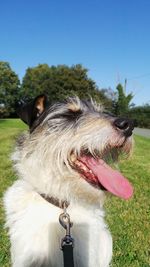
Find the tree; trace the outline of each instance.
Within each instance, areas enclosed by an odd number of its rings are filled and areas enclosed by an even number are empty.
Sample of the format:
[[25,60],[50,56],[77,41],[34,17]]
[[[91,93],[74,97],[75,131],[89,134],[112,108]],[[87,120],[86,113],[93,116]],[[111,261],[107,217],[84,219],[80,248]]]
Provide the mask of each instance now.
[[4,117],[9,116],[9,115],[14,113],[16,108],[17,103],[19,99],[19,87],[20,83],[18,77],[15,73],[11,68],[9,64],[9,63],[0,61],[0,66],[0,117]]
[[105,95],[104,93],[99,90],[96,84],[92,79],[88,77],[88,70],[79,64],[69,67],[65,65],[51,66],[51,67],[46,64],[41,64],[33,68],[28,68],[22,82],[22,97],[26,100],[33,98],[39,94],[44,93],[48,95],[51,102],[56,101],[62,100],[67,97],[72,95],[76,95],[82,98],[89,98],[90,96],[97,101],[105,104],[103,105],[107,105],[110,101]]
[[127,95],[126,94],[122,85],[120,84],[118,84],[116,88],[118,92],[118,97],[116,101],[115,102],[114,108],[115,110],[116,115],[124,115],[128,114],[129,109],[131,100],[132,100],[133,96],[133,94],[131,93]]
[[130,118],[134,119],[137,123],[137,126],[140,127],[149,128],[150,130],[150,105],[148,104],[146,104],[142,106],[137,106],[133,107],[130,109],[128,115],[129,113]]
[[108,111],[112,112],[112,113],[116,112],[114,110],[115,104],[117,100],[117,93],[115,92],[109,87],[110,88],[101,89],[101,93],[103,93],[107,100],[107,107]]

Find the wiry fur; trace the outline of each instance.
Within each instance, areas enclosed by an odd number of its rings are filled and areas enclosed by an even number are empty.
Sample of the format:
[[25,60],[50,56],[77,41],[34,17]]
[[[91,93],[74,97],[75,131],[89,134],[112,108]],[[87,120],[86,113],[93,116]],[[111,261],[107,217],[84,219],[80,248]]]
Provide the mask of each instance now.
[[114,146],[117,152],[117,147],[126,152],[131,151],[131,137],[127,138],[113,126],[114,117],[102,112],[103,108],[91,102],[83,102],[76,98],[71,98],[67,102],[55,104],[51,106],[42,114],[40,123],[31,134],[27,133],[21,136],[16,149],[13,155],[13,158],[19,178],[6,192],[4,200],[7,218],[7,224],[11,241],[11,245],[12,263],[13,267],[59,267],[63,266],[62,253],[59,248],[59,243],[64,234],[64,232],[58,221],[59,216],[61,209],[49,203],[41,197],[40,193],[57,198],[60,200],[67,200],[70,204],[68,208],[68,212],[74,225],[72,229],[72,234],[75,240],[74,257],[75,267],[108,267],[112,256],[112,241],[111,236],[104,221],[104,212],[102,207],[104,200],[104,192],[88,183],[72,166],[72,154],[77,158],[82,153],[87,151],[95,157],[101,157]]

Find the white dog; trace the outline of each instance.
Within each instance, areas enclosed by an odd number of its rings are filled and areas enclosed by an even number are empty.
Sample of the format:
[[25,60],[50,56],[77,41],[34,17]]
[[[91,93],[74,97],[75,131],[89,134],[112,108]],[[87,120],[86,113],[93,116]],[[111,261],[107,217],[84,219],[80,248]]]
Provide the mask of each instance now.
[[108,229],[104,221],[103,203],[106,190],[122,198],[127,199],[131,197],[133,192],[131,184],[118,172],[114,170],[108,165],[108,161],[116,161],[120,152],[130,153],[132,141],[133,122],[127,119],[117,118],[104,112],[101,107],[92,102],[82,101],[77,98],[70,98],[65,102],[56,104],[49,106],[45,96],[41,95],[32,102],[23,106],[20,112],[21,119],[29,125],[30,131],[20,137],[13,158],[19,178],[7,191],[4,198],[7,220],[6,224],[9,229],[11,244],[12,267],[59,267],[63,266],[63,255],[60,249],[60,241],[65,232],[59,222],[59,216],[62,212],[61,205],[62,201],[67,201],[68,205],[67,211],[73,223],[72,231],[72,235],[75,241],[74,252],[74,267],[108,267],[112,256],[112,239]]

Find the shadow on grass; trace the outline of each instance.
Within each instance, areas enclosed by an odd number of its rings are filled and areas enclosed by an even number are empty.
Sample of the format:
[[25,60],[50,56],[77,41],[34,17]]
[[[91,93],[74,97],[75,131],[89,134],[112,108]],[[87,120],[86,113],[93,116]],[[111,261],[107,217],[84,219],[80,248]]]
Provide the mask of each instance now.
[[3,123],[7,121],[7,119],[0,119],[0,123]]

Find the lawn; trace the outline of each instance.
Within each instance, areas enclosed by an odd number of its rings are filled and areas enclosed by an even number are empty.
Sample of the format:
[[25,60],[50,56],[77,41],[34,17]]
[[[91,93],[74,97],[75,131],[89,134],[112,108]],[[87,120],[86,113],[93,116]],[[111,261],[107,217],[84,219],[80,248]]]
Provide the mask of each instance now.
[[[150,267],[150,233],[149,229],[150,215],[149,211],[150,203],[150,139],[137,136],[135,136],[135,146],[132,158],[120,164],[120,168],[126,177],[128,177],[134,186],[134,196],[130,201],[125,201],[113,196],[107,199],[105,206],[107,215],[106,218],[114,240],[114,254],[112,263],[112,267]],[[6,229],[4,229],[4,214],[2,206],[2,199],[3,193],[13,182],[16,178],[12,168],[11,162],[9,158],[14,146],[16,136],[27,127],[20,121],[16,119],[10,119],[8,120],[0,120],[0,210],[0,267],[10,267],[9,243]]]

